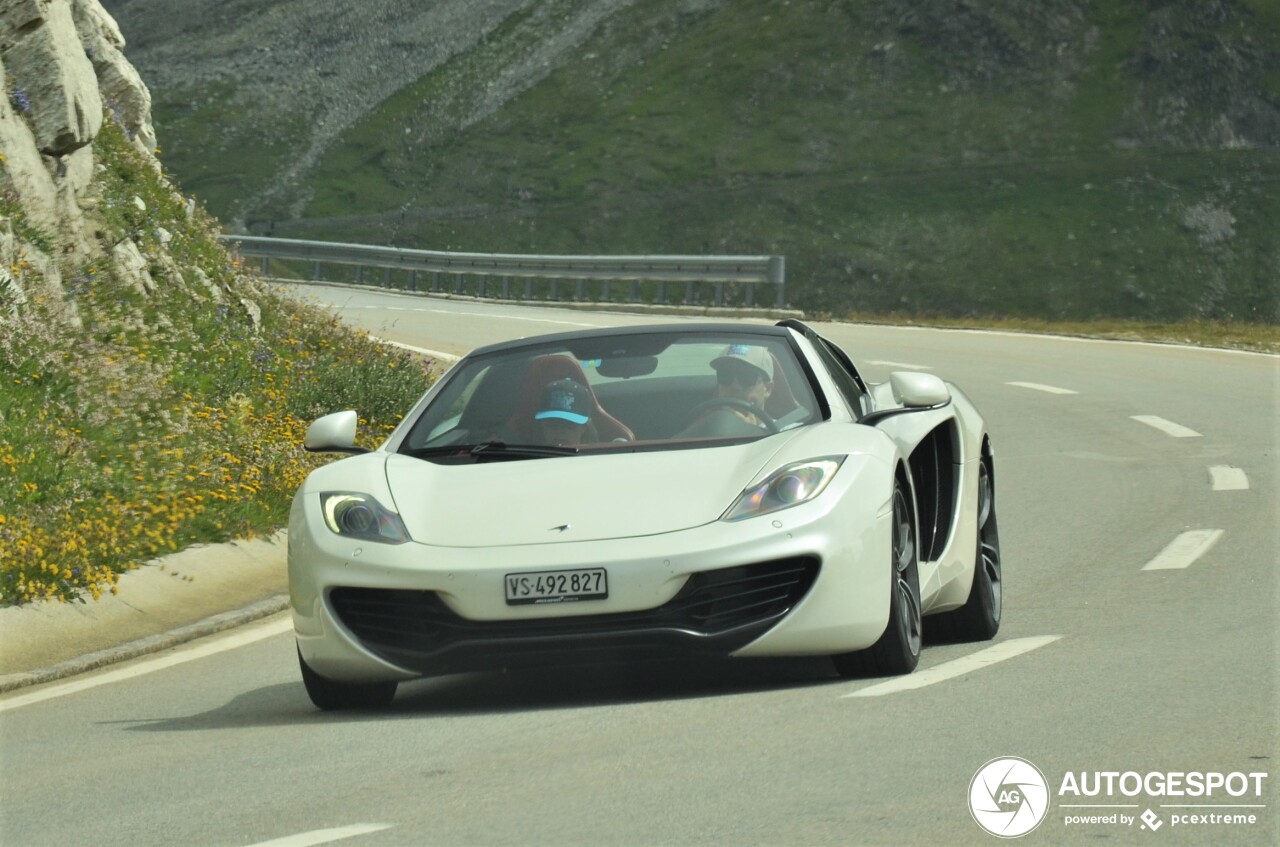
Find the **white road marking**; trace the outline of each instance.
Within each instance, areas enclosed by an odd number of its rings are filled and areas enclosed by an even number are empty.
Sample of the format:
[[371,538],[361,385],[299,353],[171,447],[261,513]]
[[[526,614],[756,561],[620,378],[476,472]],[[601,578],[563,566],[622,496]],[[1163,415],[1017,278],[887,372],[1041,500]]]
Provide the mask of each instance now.
[[356,836],[369,834],[391,828],[391,824],[356,824],[349,826],[317,830],[284,837],[265,842],[260,842],[249,847],[310,847]]
[[892,367],[918,371],[928,370],[932,370],[931,366],[882,360],[866,360],[868,364]]
[[873,697],[926,687],[997,663],[1045,646],[1061,638],[1058,634],[1009,640],[967,656],[939,665],[846,694],[841,698]]
[[1145,571],[1152,570],[1184,569],[1188,567],[1209,550],[1223,534],[1224,530],[1212,529],[1210,530],[1193,530],[1182,533],[1169,544],[1153,559],[1141,569]]
[[1173,437],[1183,438],[1190,437],[1201,437],[1200,433],[1157,416],[1145,415],[1136,415],[1131,418],[1161,431]]
[[1079,393],[1073,390],[1041,384],[1028,382],[1007,382],[1006,384],[1011,386],[1020,387],[1057,395],[1074,395]]
[[6,711],[76,693],[111,683],[123,681],[253,643],[292,630],[292,620],[288,615],[262,623],[249,625],[217,638],[200,640],[154,658],[133,663],[115,670],[87,675],[65,683],[49,685],[33,692],[0,699],[0,712]]
[[1242,469],[1230,466],[1211,466],[1209,469],[1212,482],[1212,486],[1214,491],[1239,490],[1249,490],[1249,482],[1245,473]]
[[490,319],[501,319],[582,327],[599,327],[608,326],[608,324],[579,322],[554,319],[490,313],[475,313],[475,312],[417,307],[392,307],[381,305],[365,305],[331,304],[332,308],[350,310],[399,311],[459,316],[469,316]]
[[379,343],[411,351],[438,360],[452,364],[458,361],[462,357],[456,355],[389,340],[383,339],[379,337],[370,335],[371,339]]

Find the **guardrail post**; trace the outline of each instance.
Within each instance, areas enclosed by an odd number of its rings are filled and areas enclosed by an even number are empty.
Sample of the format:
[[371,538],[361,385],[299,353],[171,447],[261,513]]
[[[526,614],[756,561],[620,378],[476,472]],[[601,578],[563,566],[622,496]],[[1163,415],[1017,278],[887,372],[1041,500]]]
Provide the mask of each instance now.
[[772,256],[769,261],[768,270],[769,282],[777,286],[776,308],[784,308],[786,304],[785,289],[785,256]]
[[384,268],[383,283],[383,288],[391,288],[391,279],[392,269],[389,267]]
[[416,292],[418,290],[417,285],[417,273],[416,269],[411,269],[409,272],[408,286],[409,290]]
[[502,299],[506,300],[510,299],[510,289],[511,279],[509,275],[504,275],[502,279]]
[[586,281],[580,278],[576,282],[574,299],[578,301],[586,301]]
[[723,292],[724,294],[724,283],[721,281],[717,281],[714,285],[713,292],[713,305],[716,307],[721,307],[724,303]]
[[694,297],[693,293],[694,289],[694,281],[690,281],[686,283],[686,289],[684,301],[683,301],[685,305],[690,305],[694,303]]
[[461,274],[454,274],[454,295],[462,295],[464,292],[464,276]]
[[533,277],[525,277],[525,283],[524,300],[533,300]]
[[638,292],[639,280],[631,280],[630,285],[629,298],[629,302],[634,303],[638,302]]
[[559,280],[556,278],[552,278],[550,282],[550,301],[558,301],[558,294]]
[[269,258],[265,256],[261,258],[261,274],[265,277],[269,277]]
[[433,270],[432,275],[431,291],[434,293],[441,293],[441,284],[439,272]]
[[319,261],[315,261],[313,265],[313,280],[317,281],[322,280],[321,269],[321,264]]
[[667,304],[667,284],[665,280],[660,280],[658,284],[657,297],[657,303],[663,305]]
[[482,298],[487,297],[488,275],[480,275],[478,282],[478,296]]
[[357,285],[363,284],[363,280],[364,266],[357,263],[356,268],[356,277],[355,281]]

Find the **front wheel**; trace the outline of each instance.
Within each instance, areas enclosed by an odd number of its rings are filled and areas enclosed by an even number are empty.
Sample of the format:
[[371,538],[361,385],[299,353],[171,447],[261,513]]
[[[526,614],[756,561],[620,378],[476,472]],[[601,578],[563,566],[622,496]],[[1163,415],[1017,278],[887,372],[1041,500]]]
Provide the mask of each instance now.
[[906,493],[900,483],[895,483],[893,495],[893,532],[891,566],[891,593],[889,599],[889,616],[885,631],[875,644],[866,649],[834,656],[833,661],[840,676],[897,675],[909,673],[918,665],[922,644],[922,619],[918,567],[918,553],[913,513]]
[[360,683],[344,683],[331,680],[321,676],[311,669],[303,659],[299,649],[298,659],[302,677],[308,695],[315,706],[323,710],[335,710],[385,707],[392,702],[398,686],[398,682]]

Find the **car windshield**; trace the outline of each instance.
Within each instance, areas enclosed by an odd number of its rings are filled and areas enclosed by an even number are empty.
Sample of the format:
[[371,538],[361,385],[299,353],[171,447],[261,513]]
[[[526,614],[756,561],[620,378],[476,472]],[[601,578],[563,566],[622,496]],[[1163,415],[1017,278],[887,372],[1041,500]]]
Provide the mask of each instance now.
[[786,336],[727,332],[667,333],[587,337],[493,352],[471,358],[457,366],[411,428],[398,451],[435,460],[534,458],[606,451],[681,449],[693,446],[715,446],[753,440],[820,420],[822,407],[816,402],[810,374]]

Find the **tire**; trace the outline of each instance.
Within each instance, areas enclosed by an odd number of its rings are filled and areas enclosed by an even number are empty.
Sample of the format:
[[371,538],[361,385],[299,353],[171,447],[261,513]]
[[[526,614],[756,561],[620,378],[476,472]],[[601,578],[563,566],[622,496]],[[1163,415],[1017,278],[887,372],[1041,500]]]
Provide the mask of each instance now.
[[397,682],[364,683],[358,684],[337,682],[321,676],[308,666],[298,650],[298,659],[302,677],[308,695],[315,706],[322,710],[338,710],[380,708],[388,706],[393,700],[398,686]]
[[912,672],[918,664],[923,640],[918,564],[918,549],[914,513],[906,491],[900,483],[895,483],[893,495],[893,530],[889,616],[885,631],[873,646],[865,649],[832,657],[838,673],[845,677],[900,675]]
[[966,642],[990,640],[999,630],[1002,613],[1003,588],[1002,567],[993,482],[988,457],[984,457],[979,468],[977,538],[973,579],[968,600],[957,610],[929,617],[929,632],[931,640],[946,642]]

